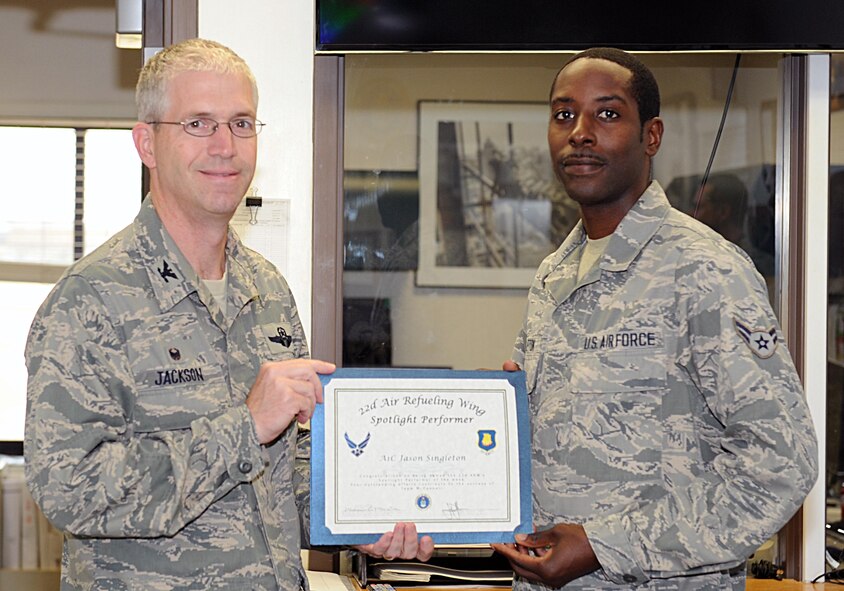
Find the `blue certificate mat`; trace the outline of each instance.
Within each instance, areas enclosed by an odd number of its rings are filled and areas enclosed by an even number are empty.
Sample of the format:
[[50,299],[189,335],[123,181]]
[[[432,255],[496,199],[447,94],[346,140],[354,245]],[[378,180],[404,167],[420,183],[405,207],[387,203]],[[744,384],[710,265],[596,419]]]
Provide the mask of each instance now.
[[315,545],[341,545],[374,543],[398,522],[414,522],[420,534],[432,536],[436,544],[512,542],[514,534],[532,532],[530,456],[528,406],[524,372],[391,369],[341,369],[322,377],[325,403],[317,406],[312,422],[310,542]]

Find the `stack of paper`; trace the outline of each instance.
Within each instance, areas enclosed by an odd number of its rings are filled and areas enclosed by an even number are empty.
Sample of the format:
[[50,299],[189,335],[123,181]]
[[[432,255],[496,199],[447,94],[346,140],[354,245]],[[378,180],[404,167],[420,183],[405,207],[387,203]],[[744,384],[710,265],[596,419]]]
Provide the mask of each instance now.
[[451,579],[467,581],[510,582],[513,576],[512,570],[465,570],[448,568],[431,564],[412,562],[383,562],[371,564],[371,571],[373,578],[386,581],[425,582],[430,582],[432,577],[445,577]]
[[338,574],[329,572],[311,571],[309,569],[306,573],[311,591],[355,591],[355,587],[347,576],[342,576]]

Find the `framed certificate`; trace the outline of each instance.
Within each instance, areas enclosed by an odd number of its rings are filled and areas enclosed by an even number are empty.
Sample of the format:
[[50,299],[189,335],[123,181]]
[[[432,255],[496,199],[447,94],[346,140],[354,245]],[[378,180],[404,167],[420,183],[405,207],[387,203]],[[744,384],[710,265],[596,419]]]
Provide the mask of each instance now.
[[487,543],[512,541],[514,533],[532,532],[528,406],[524,372],[387,369],[340,369],[323,377],[324,405],[318,405],[312,420],[311,495],[311,544],[320,545],[372,543],[399,522],[414,522],[420,534],[431,535],[436,543]]

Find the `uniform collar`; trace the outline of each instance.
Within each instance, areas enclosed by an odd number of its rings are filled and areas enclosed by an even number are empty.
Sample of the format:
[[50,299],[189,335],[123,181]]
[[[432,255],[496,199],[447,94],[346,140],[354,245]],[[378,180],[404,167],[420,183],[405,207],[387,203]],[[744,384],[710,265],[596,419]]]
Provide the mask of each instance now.
[[[653,181],[626,214],[614,232],[598,264],[601,271],[620,272],[626,271],[642,250],[661,226],[671,207],[663,190],[657,181]],[[540,279],[558,303],[565,301],[575,289],[582,285],[596,281],[599,277],[594,270],[577,282],[577,271],[582,251],[581,246],[587,238],[582,221],[579,221],[550,260],[545,273]]]
[[[213,298],[164,226],[152,203],[152,199],[147,196],[134,222],[134,227],[137,247],[146,268],[150,282],[156,298],[160,303],[162,311],[169,310],[182,300],[194,293],[198,294],[201,301],[209,308],[216,323],[223,327],[226,323],[219,308],[213,301]],[[226,248],[226,264],[228,272],[228,292],[229,304],[239,310],[251,299],[258,296],[258,291],[251,274],[248,269],[238,262],[238,254],[243,246],[234,231],[229,226]]]
[[601,270],[619,272],[626,271],[630,265],[638,256],[641,251],[661,226],[669,211],[671,206],[662,188],[657,181],[653,181],[624,217],[614,232],[605,252],[599,263]]

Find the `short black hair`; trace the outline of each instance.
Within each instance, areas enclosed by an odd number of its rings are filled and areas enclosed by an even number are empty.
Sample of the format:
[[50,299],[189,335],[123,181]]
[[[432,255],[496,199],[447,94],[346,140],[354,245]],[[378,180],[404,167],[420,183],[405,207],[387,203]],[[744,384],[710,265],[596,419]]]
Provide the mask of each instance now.
[[630,91],[637,104],[641,125],[660,114],[660,98],[659,87],[653,74],[649,68],[635,56],[619,49],[607,47],[595,47],[583,51],[575,55],[564,64],[555,77],[552,86],[552,90],[560,73],[569,65],[575,61],[583,58],[600,59],[616,63],[631,72]]

